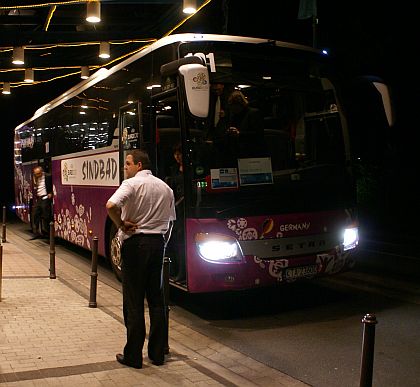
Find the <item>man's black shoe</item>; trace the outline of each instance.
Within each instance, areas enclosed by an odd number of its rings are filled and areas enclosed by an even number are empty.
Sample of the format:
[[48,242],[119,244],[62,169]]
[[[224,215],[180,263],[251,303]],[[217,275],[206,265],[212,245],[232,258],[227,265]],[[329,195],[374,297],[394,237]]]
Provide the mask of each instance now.
[[160,360],[160,361],[155,360],[149,356],[149,358],[153,365],[158,366],[160,366],[164,364],[164,360]]
[[42,235],[38,234],[36,235],[34,235],[34,236],[30,238],[30,240],[34,240],[42,238]]
[[138,369],[140,369],[142,368],[142,364],[140,363],[131,362],[126,359],[123,354],[116,354],[116,360],[120,363],[127,366]]

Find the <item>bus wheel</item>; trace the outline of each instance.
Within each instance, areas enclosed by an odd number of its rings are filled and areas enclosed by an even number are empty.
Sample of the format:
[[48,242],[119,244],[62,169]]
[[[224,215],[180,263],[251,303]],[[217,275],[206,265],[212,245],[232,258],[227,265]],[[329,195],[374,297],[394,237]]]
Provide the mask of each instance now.
[[112,224],[110,231],[109,245],[109,249],[110,257],[109,257],[112,268],[118,280],[120,281],[122,280],[121,263],[121,244],[117,238],[115,238],[117,231],[116,225]]

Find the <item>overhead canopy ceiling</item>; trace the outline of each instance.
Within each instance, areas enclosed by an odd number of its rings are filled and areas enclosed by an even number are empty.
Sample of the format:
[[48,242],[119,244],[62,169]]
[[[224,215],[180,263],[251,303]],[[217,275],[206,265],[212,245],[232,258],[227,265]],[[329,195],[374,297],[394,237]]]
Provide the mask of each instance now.
[[[87,0],[77,1],[35,1],[14,0],[0,3],[0,86],[6,82],[11,82],[12,89],[23,85],[24,73],[25,68],[33,68],[35,72],[35,84],[49,82],[54,79],[67,76],[80,77],[80,66],[89,66],[91,71],[108,64],[117,62],[119,58],[140,49],[146,44],[165,35],[188,16],[182,12],[182,0],[101,0],[101,22],[93,24],[86,21]],[[12,64],[13,46],[25,46],[25,64],[20,66]],[[111,59],[102,59],[98,57],[100,42],[110,42]],[[209,0],[197,1],[198,6],[210,4]]]
[[[60,85],[61,90],[80,81],[81,66],[88,66],[91,73],[102,66],[109,67],[130,54],[142,49],[146,45],[168,34],[188,32],[240,35],[282,40],[312,45],[312,19],[298,20],[299,0],[285,0],[268,2],[266,7],[255,6],[259,2],[249,2],[242,0],[196,0],[198,13],[188,16],[182,12],[183,0],[100,0],[101,22],[93,24],[86,21],[87,7],[88,0],[11,0],[0,2],[0,90],[6,83],[10,83],[12,94],[17,95],[20,90],[27,92],[30,85]],[[12,65],[13,47],[24,46],[25,63],[21,65]],[[98,58],[100,42],[109,42],[111,58],[107,59]],[[34,70],[35,82],[29,84],[24,82],[25,68]],[[275,2],[281,8],[281,12],[271,12]],[[59,91],[53,87],[54,93]]]

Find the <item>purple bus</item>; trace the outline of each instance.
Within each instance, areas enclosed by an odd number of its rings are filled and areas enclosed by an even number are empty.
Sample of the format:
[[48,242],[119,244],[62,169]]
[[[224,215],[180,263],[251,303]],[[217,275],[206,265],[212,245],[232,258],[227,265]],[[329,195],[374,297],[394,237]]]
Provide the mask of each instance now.
[[[105,203],[124,178],[123,165],[127,151],[137,148],[147,150],[153,162],[153,173],[173,187],[177,206],[177,216],[166,251],[171,261],[171,284],[191,293],[237,290],[274,285],[336,273],[351,268],[354,263],[353,253],[358,244],[355,179],[352,174],[348,127],[334,72],[325,54],[313,48],[276,41],[232,36],[182,34],[165,37],[109,69],[102,69],[35,112],[34,116],[15,128],[15,168],[16,212],[23,221],[30,222],[31,205],[33,200],[31,173],[33,166],[39,164],[52,173],[54,190],[53,212],[56,236],[88,249],[92,247],[92,237],[98,236],[100,256],[108,257],[117,276],[121,273],[113,258],[119,254],[118,246],[111,244],[116,230],[106,213]],[[382,85],[378,90],[386,96],[387,89]]]

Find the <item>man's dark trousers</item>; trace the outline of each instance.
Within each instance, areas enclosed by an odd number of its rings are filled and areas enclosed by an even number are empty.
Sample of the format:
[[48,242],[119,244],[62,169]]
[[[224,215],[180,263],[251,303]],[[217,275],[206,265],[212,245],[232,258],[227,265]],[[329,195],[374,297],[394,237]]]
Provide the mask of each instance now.
[[142,351],[146,334],[144,310],[144,299],[146,295],[150,319],[150,326],[148,348],[148,357],[157,364],[163,364],[166,342],[166,319],[163,296],[162,273],[164,246],[163,236],[159,234],[136,234],[124,241],[122,248],[122,259],[123,311],[125,324],[127,331],[127,342],[124,348],[124,358],[135,364],[142,363]]
[[33,231],[38,234],[40,226],[41,232],[47,236],[49,235],[49,224],[51,220],[51,199],[44,199],[38,198],[36,203],[33,209]]

